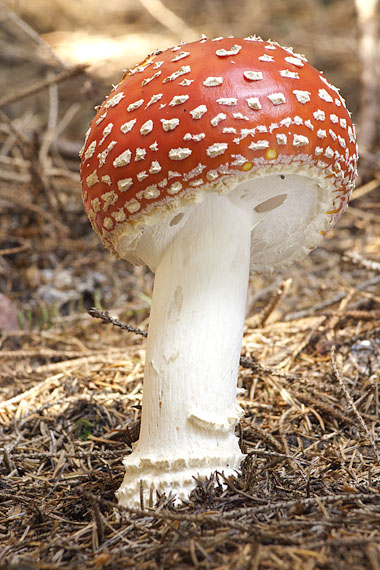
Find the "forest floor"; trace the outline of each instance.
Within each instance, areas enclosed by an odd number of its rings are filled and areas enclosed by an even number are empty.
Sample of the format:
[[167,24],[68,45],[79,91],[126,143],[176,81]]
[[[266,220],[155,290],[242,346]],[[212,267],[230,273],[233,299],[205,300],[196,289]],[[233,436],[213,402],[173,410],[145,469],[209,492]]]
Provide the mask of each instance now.
[[[7,2],[14,12],[0,4],[0,85],[6,86],[0,97],[0,569],[29,570],[209,568],[251,570],[380,569],[380,405],[379,382],[380,360],[380,148],[378,138],[360,164],[360,178],[349,208],[327,240],[303,262],[270,277],[251,277],[239,377],[239,403],[244,411],[238,434],[242,450],[247,454],[240,472],[227,480],[217,473],[214,481],[198,483],[188,501],[176,507],[163,496],[157,508],[143,504],[140,510],[118,507],[114,494],[123,479],[122,459],[138,438],[146,338],[91,317],[87,311],[93,305],[134,326],[147,329],[153,277],[149,271],[111,258],[92,231],[81,203],[78,152],[94,109],[120,75],[120,57],[108,60],[106,71],[98,61],[85,68],[82,60],[69,58],[66,51],[73,9],[79,39],[96,27],[95,14],[87,14],[87,30],[80,32],[84,17],[74,2],[37,2],[20,12],[21,3]],[[355,116],[359,111],[359,62],[354,58],[355,18],[350,2],[310,0],[311,23],[300,0],[290,0],[281,21],[272,22],[269,4],[281,10],[282,2],[258,3],[257,21],[264,33],[284,43],[304,43],[315,66],[329,68],[331,82],[339,84]],[[193,1],[191,14],[184,4],[179,14],[196,29],[212,35],[228,34],[228,24],[235,35],[251,33],[229,8],[208,26],[209,11],[220,3],[203,1],[204,22]],[[141,7],[131,9],[131,21],[127,23],[148,51],[179,40]],[[294,41],[287,27],[289,8],[299,15]],[[62,28],[50,25],[48,5],[58,13]],[[105,29],[116,1],[103,13]],[[240,1],[242,19],[250,2]],[[124,66],[132,65],[134,54],[129,53]],[[113,40],[122,38],[116,23]]]

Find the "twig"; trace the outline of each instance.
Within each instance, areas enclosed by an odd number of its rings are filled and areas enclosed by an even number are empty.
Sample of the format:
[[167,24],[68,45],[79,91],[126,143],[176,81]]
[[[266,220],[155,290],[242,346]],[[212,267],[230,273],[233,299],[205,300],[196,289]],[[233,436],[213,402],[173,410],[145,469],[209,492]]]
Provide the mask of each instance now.
[[126,330],[142,336],[147,337],[147,331],[127,324],[120,321],[114,317],[111,317],[107,311],[101,311],[94,307],[93,307],[88,310],[89,315],[94,318],[98,318],[102,320],[106,323],[117,327],[123,330]]
[[274,310],[282,298],[287,292],[292,282],[291,277],[281,282],[275,293],[268,304],[264,309],[258,316],[258,326],[263,327],[271,314],[272,314]]
[[349,503],[376,499],[380,501],[380,493],[357,493],[355,494],[341,494],[311,497],[305,498],[298,498],[294,500],[273,502],[270,500],[268,504],[250,508],[250,507],[230,511],[223,514],[223,518],[230,518],[234,517],[238,514],[243,515],[256,515],[270,511],[271,512],[292,508],[299,506],[306,508],[312,506],[318,506],[318,502],[325,504],[332,504],[341,501],[348,501]]
[[21,245],[10,248],[0,249],[0,256],[11,255],[16,254],[14,253],[19,253],[26,250],[31,249],[31,244],[25,243],[21,244]]
[[339,313],[331,313],[339,317],[339,321],[343,319],[351,318],[357,321],[362,320],[373,320],[380,321],[380,310],[374,310],[370,311],[362,310],[347,310],[343,314]]
[[368,222],[371,222],[380,223],[380,215],[375,213],[366,211],[362,209],[351,206],[349,209],[349,214],[352,216],[356,217],[356,216]]
[[[345,341],[340,342],[339,345],[342,346],[347,346],[352,347],[355,342],[363,340],[363,331],[358,334],[350,337]],[[380,334],[380,328],[376,326],[376,328],[366,332],[366,339],[368,340],[369,338],[376,337]]]
[[267,374],[277,377],[284,378],[291,381],[295,381],[299,380],[299,376],[296,374],[290,374],[285,371],[278,368],[269,367],[264,365],[259,364],[258,362],[252,359],[245,357],[240,357],[240,365],[244,368],[250,368],[253,372]]
[[[339,302],[346,297],[347,293],[345,292],[341,292],[336,295],[328,300],[314,305],[306,309],[287,314],[285,317],[285,321],[296,320],[307,317],[314,314],[318,311],[322,310],[329,306],[330,306]],[[359,285],[355,289],[358,291],[362,291],[379,283],[380,283],[380,276],[375,276],[377,277],[365,281]]]
[[373,544],[369,543],[366,545],[365,552],[366,556],[370,565],[369,568],[372,570],[379,570],[380,566],[380,561],[378,548]]
[[297,391],[293,393],[294,397],[302,403],[308,406],[312,406],[316,407],[319,411],[323,413],[329,418],[334,418],[339,421],[346,424],[351,425],[354,423],[353,419],[345,415],[340,411],[325,403],[319,400],[314,393],[309,396]]
[[95,525],[99,544],[102,544],[104,541],[104,527],[101,513],[99,508],[99,504],[96,501],[94,496],[89,492],[86,496],[90,503],[93,514],[94,521]]
[[4,410],[24,400],[32,398],[36,396],[43,391],[43,390],[55,385],[59,385],[61,379],[64,374],[60,373],[53,376],[49,377],[42,382],[34,386],[30,389],[17,395],[12,398],[0,403],[0,410]]
[[376,444],[373,435],[364,421],[360,413],[357,408],[355,403],[344,382],[342,377],[339,372],[336,364],[335,355],[335,349],[334,345],[331,349],[331,362],[333,373],[335,378],[339,383],[344,394],[349,404],[357,418],[359,422],[367,436],[370,442],[376,458],[379,465],[380,465],[380,455]]
[[[125,449],[120,450],[114,449],[103,449],[100,451],[93,449],[86,451],[75,450],[75,453],[65,453],[66,459],[76,459],[80,458],[84,459],[93,458],[106,458],[119,460],[120,456],[125,456]],[[12,453],[14,458],[18,460],[33,459],[57,459],[58,452],[29,451],[31,450],[27,449],[25,451],[15,449]],[[270,451],[265,453],[270,454]],[[57,405],[55,403],[51,405]]]
[[[258,436],[261,440],[265,442],[278,452],[274,456],[288,458],[287,454],[283,454],[283,447],[275,438],[275,437],[252,422],[250,425],[249,430]],[[249,453],[257,454],[261,450],[254,449]],[[248,443],[250,442],[245,442]]]
[[[31,175],[32,173],[32,185],[35,188],[41,187],[43,189],[50,212],[55,212],[57,217],[60,215],[64,220],[66,217],[66,210],[61,202],[59,192],[51,192],[50,185],[46,175],[46,169],[50,166],[51,162],[48,157],[49,151],[54,139],[58,116],[58,88],[56,83],[52,83],[49,87],[49,110],[47,127],[44,133],[40,147],[38,151],[38,160],[34,161],[32,156]],[[53,77],[50,72],[48,78]],[[36,153],[37,156],[37,148]]]
[[38,45],[42,47],[49,55],[54,62],[63,68],[65,67],[63,62],[56,54],[50,45],[42,38],[40,34],[36,31],[13,11],[4,5],[3,2],[0,2],[0,7],[6,14],[7,19],[14,23],[27,35]]
[[348,251],[343,255],[343,259],[349,261],[366,269],[380,273],[380,263],[375,261],[371,260],[365,258],[357,252],[353,251]]
[[[73,103],[68,109],[65,113],[62,118],[59,122],[56,128],[56,137],[58,137],[68,126],[76,114],[80,111],[81,107],[80,103]],[[76,159],[78,157],[79,151],[73,154]],[[55,145],[57,146],[57,141],[55,141]]]
[[29,144],[29,140],[27,138],[14,124],[9,118],[4,111],[0,109],[0,118],[9,128],[9,130],[20,144],[21,145],[25,155],[25,151],[24,146],[28,144]]
[[325,321],[325,317],[321,317],[316,324],[312,327],[310,329],[306,336],[302,341],[295,349],[290,356],[286,367],[289,369],[299,356],[308,346],[314,336],[318,330],[323,324]]
[[[52,82],[49,86],[49,105],[48,124],[43,136],[39,151],[39,162],[44,170],[46,165],[50,147],[54,139],[58,118],[58,91],[56,82]],[[49,73],[47,79],[51,81],[54,77],[52,73]]]
[[199,35],[178,16],[166,7],[161,0],[140,0],[141,3],[148,12],[159,22],[166,28],[170,30],[174,34],[186,42],[190,42],[199,39]]
[[350,203],[354,200],[358,199],[375,190],[379,187],[380,183],[380,182],[379,178],[375,178],[367,183],[361,186],[360,186],[353,191],[350,201]]
[[45,79],[25,88],[0,98],[0,107],[3,107],[32,95],[41,91],[53,84],[57,84],[68,79],[82,74],[88,66],[87,64],[79,64],[69,69],[65,70],[51,78]]
[[34,369],[34,373],[39,374],[53,372],[59,370],[68,370],[73,368],[77,368],[76,369],[82,365],[97,364],[101,364],[105,362],[108,362],[107,358],[111,357],[118,354],[125,354],[125,350],[123,351],[109,351],[108,355],[107,353],[102,352],[97,355],[96,354],[88,356],[66,360],[59,362],[53,362],[49,364],[42,365]]
[[69,229],[57,219],[53,212],[51,213],[33,203],[27,202],[23,199],[14,193],[10,193],[4,190],[0,190],[0,197],[16,204],[22,208],[29,210],[35,213],[43,219],[52,224],[57,230],[61,236],[65,236],[69,233]]
[[327,323],[326,328],[332,331],[334,331],[340,320],[345,314],[347,307],[356,293],[356,289],[351,289],[345,297],[341,301],[337,311],[332,315],[329,322]]
[[293,459],[290,452],[288,443],[286,435],[286,429],[284,425],[285,421],[292,412],[293,410],[292,408],[288,408],[280,417],[279,424],[279,433],[281,441],[283,446],[283,450],[284,454],[288,457],[287,462],[290,468],[294,471],[296,470],[296,466],[293,461]]
[[374,145],[377,134],[378,98],[378,84],[379,80],[378,69],[378,21],[376,16],[377,12],[378,0],[355,0],[359,32],[359,54],[361,65],[361,80],[359,126],[358,141],[361,151],[368,152]]
[[[106,351],[92,350],[85,351],[81,350],[59,350],[47,348],[30,348],[32,349],[10,350],[0,350],[0,359],[4,359],[17,360],[29,358],[64,359],[68,359],[70,363],[74,361],[70,359],[77,359],[81,361],[84,359],[94,357],[97,359],[111,355],[119,356],[121,354],[125,354],[125,349],[119,348],[110,348]],[[38,366],[39,372],[46,371],[44,366]],[[60,362],[53,362],[53,364],[61,364],[66,361],[62,361]]]

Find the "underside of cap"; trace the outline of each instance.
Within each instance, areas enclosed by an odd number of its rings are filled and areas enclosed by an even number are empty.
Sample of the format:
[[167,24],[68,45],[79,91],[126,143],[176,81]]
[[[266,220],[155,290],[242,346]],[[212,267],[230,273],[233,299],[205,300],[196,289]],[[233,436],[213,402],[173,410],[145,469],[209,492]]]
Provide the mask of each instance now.
[[317,246],[334,223],[334,217],[338,211],[342,198],[334,184],[334,179],[322,175],[321,170],[311,164],[308,157],[304,157],[304,162],[299,161],[288,165],[281,163],[257,167],[252,171],[232,176],[225,176],[216,183],[205,186],[202,192],[196,190],[163,200],[158,209],[156,204],[152,212],[146,212],[133,220],[119,226],[112,236],[112,246],[116,255],[137,264],[146,264],[155,271],[165,250],[197,208],[201,208],[204,197],[212,192],[224,195],[233,203],[244,209],[253,210],[253,225],[251,233],[251,272],[268,273],[274,269],[284,267],[307,256],[313,248]]

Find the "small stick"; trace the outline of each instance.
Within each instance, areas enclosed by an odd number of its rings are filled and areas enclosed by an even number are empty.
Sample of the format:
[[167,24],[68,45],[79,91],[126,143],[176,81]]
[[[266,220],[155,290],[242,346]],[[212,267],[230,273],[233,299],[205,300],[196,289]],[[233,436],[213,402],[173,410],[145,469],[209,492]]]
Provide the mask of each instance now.
[[380,466],[380,455],[376,444],[373,435],[364,421],[361,415],[356,406],[354,401],[345,384],[342,377],[339,372],[337,368],[335,357],[335,349],[334,345],[331,349],[331,362],[333,373],[335,378],[339,383],[349,404],[351,407],[359,422],[367,436],[370,442],[378,463]]
[[[24,147],[29,144],[29,141],[25,135],[18,129],[7,115],[0,108],[0,119],[8,126],[9,130],[19,143],[21,145],[25,155],[27,154]],[[1,158],[4,159],[4,157]]]
[[376,17],[378,5],[378,0],[355,0],[356,7],[359,36],[358,48],[361,65],[361,81],[358,143],[361,150],[367,153],[372,149],[375,141],[377,132],[376,119],[378,112],[378,83],[379,79],[378,68],[378,26]]
[[293,393],[294,397],[302,403],[309,407],[313,406],[319,410],[323,413],[329,418],[333,418],[340,422],[350,425],[354,423],[353,419],[345,415],[340,411],[325,403],[320,401],[317,397],[315,393],[311,393],[310,396],[297,391]]
[[347,294],[345,298],[341,301],[337,311],[333,314],[326,328],[332,331],[334,331],[340,320],[345,314],[347,307],[356,293],[355,289],[351,289]]
[[1,1],[0,6],[3,11],[5,11],[7,19],[14,23],[28,36],[38,45],[42,47],[54,62],[63,68],[64,64],[62,60],[58,57],[52,48],[41,36],[41,35],[28,24],[18,15],[13,11],[7,7]]
[[44,390],[53,386],[58,386],[63,375],[64,374],[60,373],[53,376],[47,378],[42,382],[34,386],[28,390],[21,393],[11,398],[0,403],[0,410],[5,410],[11,406],[19,403],[23,400],[29,399],[34,397],[39,394]]
[[101,513],[99,508],[99,504],[96,500],[96,498],[91,492],[87,492],[82,494],[82,499],[84,498],[88,500],[92,509],[93,519],[99,544],[100,546],[104,541],[104,527]]
[[160,0],[140,0],[140,2],[149,13],[162,25],[178,37],[187,42],[196,41],[200,36],[191,28],[187,25],[185,21],[164,5],[164,3]]
[[[39,150],[39,162],[43,168],[47,161],[50,148],[54,140],[57,125],[59,109],[59,103],[57,83],[55,82],[49,85],[49,101],[50,101],[47,127],[44,133]],[[52,80],[54,76],[52,73],[48,73],[47,80]]]
[[[318,311],[322,310],[330,306],[339,302],[347,296],[347,292],[343,291],[344,292],[339,293],[333,297],[325,301],[318,303],[313,306],[306,309],[287,314],[284,319],[285,321],[296,320],[307,317],[314,314]],[[356,291],[364,291],[368,288],[380,283],[380,275],[365,281],[356,287]]]
[[14,193],[7,192],[5,189],[0,189],[0,197],[23,208],[31,211],[35,213],[43,219],[52,224],[62,236],[66,236],[69,231],[67,227],[59,221],[53,213],[47,211],[41,207],[37,205],[30,202],[26,202],[25,199]]
[[378,178],[374,178],[374,179],[363,185],[355,189],[352,194],[350,201],[351,202],[354,200],[358,199],[373,191],[374,190],[378,189],[378,188],[380,184],[380,179]]
[[[283,446],[269,433],[258,426],[251,423],[250,427],[249,429],[259,437],[263,441],[269,445],[276,450],[277,454],[276,456],[280,456],[286,458],[290,457],[283,453]],[[258,451],[255,449],[249,452],[254,454]]]
[[101,311],[94,307],[93,307],[88,310],[89,315],[94,318],[98,318],[102,320],[106,323],[117,327],[123,330],[126,330],[142,336],[147,337],[147,331],[127,324],[120,321],[114,317],[111,317],[107,311]]
[[24,244],[10,248],[2,249],[0,249],[0,256],[11,255],[17,253],[19,253],[26,250],[31,249],[31,244],[25,243]]
[[374,310],[370,311],[362,310],[347,310],[344,314],[331,312],[331,314],[339,316],[339,320],[347,318],[355,319],[356,321],[363,320],[373,320],[380,321],[380,310]]
[[30,86],[0,98],[0,107],[3,107],[41,91],[53,84],[57,84],[70,78],[74,77],[83,73],[88,66],[88,64],[80,64],[68,69],[64,70],[53,77],[37,82]]
[[290,468],[294,471],[296,470],[296,466],[293,461],[289,448],[288,442],[286,437],[286,433],[284,425],[285,421],[293,410],[289,407],[281,416],[279,422],[279,431],[280,437],[283,447],[283,453],[288,457],[287,461]]
[[380,263],[375,261],[371,260],[365,258],[357,252],[353,251],[349,251],[343,254],[343,260],[347,260],[366,269],[380,273]]
[[271,315],[283,296],[287,293],[292,282],[291,277],[281,282],[274,295],[271,299],[267,306],[262,311],[258,318],[260,327],[264,326],[270,315]]

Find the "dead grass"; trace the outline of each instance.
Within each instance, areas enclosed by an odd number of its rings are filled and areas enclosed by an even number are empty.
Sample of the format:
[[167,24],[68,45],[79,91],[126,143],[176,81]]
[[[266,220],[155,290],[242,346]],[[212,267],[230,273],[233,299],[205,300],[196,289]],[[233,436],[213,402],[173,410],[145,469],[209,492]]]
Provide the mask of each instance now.
[[[88,316],[89,306],[104,307],[129,325],[146,329],[153,276],[149,272],[109,258],[89,226],[80,201],[78,152],[91,110],[107,89],[93,72],[58,64],[40,39],[27,34],[1,7],[3,36],[0,42],[2,84],[10,87],[0,97],[0,286],[3,296],[0,342],[0,568],[18,570],[105,568],[171,569],[179,568],[259,570],[380,569],[379,371],[380,367],[380,253],[379,139],[368,154],[360,188],[354,193],[352,205],[330,237],[305,262],[273,278],[252,277],[239,378],[244,415],[239,429],[241,445],[247,456],[240,474],[226,481],[221,474],[215,475],[220,484],[199,483],[187,503],[176,509],[162,496],[156,509],[135,510],[118,507],[114,495],[123,477],[122,458],[138,437],[144,366],[145,338]],[[292,8],[296,23],[293,43],[304,44],[315,61],[328,61],[331,81],[340,83],[353,111],[358,101],[358,63],[352,56],[350,66],[341,45],[353,47],[355,26],[353,7],[344,2],[316,2],[305,3],[292,0],[287,11],[282,2],[258,3],[257,20],[265,34],[285,42]],[[217,2],[205,2],[206,16],[212,4],[218,8],[212,26],[227,34],[229,16],[233,34],[263,31],[245,29],[241,17],[249,13],[249,2],[242,2],[239,15]],[[178,11],[198,31],[202,23],[196,2]],[[134,31],[151,29],[151,16],[135,9]],[[18,330],[8,330],[5,311],[20,322]],[[328,34],[344,19],[345,32],[340,28],[340,43]],[[57,4],[69,23],[70,1]],[[284,18],[269,23],[277,8]],[[37,16],[22,14],[38,28]],[[315,22],[314,31],[305,32],[307,22]]]

